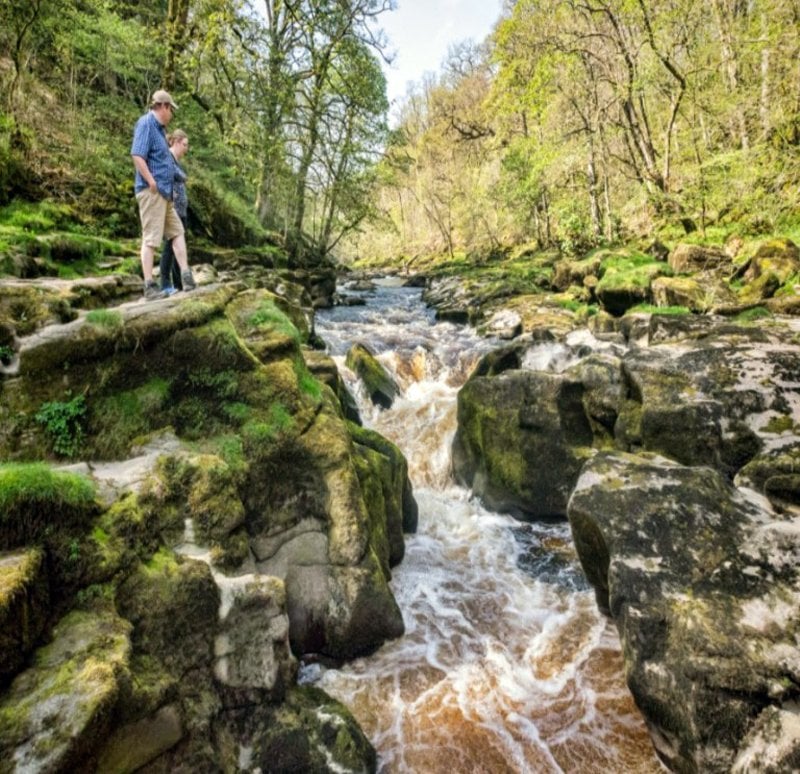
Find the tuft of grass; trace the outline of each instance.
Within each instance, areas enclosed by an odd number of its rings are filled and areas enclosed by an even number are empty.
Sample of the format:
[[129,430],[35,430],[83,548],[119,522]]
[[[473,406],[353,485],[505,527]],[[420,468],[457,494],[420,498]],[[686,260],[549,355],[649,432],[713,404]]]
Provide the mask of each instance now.
[[96,309],[88,312],[86,316],[86,322],[97,326],[113,330],[121,328],[124,323],[122,314],[118,310]]
[[55,470],[43,463],[0,463],[0,549],[38,541],[55,529],[67,527],[93,512],[95,501],[95,486],[89,479],[79,474]]
[[751,322],[766,318],[771,317],[772,313],[765,307],[761,306],[757,306],[742,312],[734,318],[736,322],[743,323]]

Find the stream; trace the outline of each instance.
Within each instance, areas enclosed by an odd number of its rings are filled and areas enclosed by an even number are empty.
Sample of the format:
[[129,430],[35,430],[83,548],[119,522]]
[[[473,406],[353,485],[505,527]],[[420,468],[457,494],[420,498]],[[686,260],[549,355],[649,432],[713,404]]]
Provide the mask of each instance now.
[[[597,611],[593,594],[582,573],[566,522],[525,524],[484,509],[465,489],[454,484],[450,471],[450,448],[456,428],[456,395],[480,356],[498,344],[477,336],[471,328],[435,322],[433,313],[421,302],[421,290],[398,287],[387,281],[359,294],[368,302],[363,306],[341,306],[317,312],[316,326],[357,401],[363,422],[396,443],[406,455],[419,509],[419,532],[406,536],[406,558],[393,571],[392,588],[404,617],[407,634],[371,655],[334,670],[317,664],[303,666],[301,680],[316,684],[349,707],[379,752],[379,771],[424,774],[472,772],[662,772],[641,717],[625,685],[620,644],[614,625]],[[373,407],[344,363],[344,355],[355,340],[366,344],[399,383],[403,394],[388,411]]]

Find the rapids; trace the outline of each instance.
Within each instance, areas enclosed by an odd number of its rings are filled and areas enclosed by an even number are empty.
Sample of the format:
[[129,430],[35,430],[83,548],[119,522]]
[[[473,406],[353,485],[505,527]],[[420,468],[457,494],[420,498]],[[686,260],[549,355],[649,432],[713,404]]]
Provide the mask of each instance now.
[[[456,394],[480,356],[497,344],[477,336],[470,328],[434,322],[433,314],[421,303],[421,290],[396,287],[388,283],[364,293],[366,306],[342,306],[317,313],[316,327],[357,400],[363,421],[396,443],[406,455],[420,513],[418,534],[406,537],[406,559],[393,570],[392,588],[405,619],[406,635],[371,655],[334,670],[317,664],[302,666],[301,679],[318,685],[350,708],[379,752],[379,771],[424,774],[474,772],[661,772],[643,722],[625,686],[619,640],[613,625],[600,614],[578,563],[566,523],[522,524],[507,516],[489,512],[451,480],[449,451],[456,428]],[[380,411],[371,405],[344,364],[344,354],[354,341],[364,342],[395,377],[403,393],[390,410]],[[536,367],[546,367],[546,359],[538,358]]]

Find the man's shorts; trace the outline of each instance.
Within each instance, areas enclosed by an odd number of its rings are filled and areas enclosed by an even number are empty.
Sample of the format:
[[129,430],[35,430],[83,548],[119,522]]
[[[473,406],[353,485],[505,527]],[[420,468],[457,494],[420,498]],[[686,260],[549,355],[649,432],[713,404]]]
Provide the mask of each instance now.
[[160,247],[164,238],[171,240],[183,234],[184,230],[183,224],[176,212],[172,201],[166,199],[159,193],[145,189],[136,194],[142,228],[142,237],[145,244],[156,249]]

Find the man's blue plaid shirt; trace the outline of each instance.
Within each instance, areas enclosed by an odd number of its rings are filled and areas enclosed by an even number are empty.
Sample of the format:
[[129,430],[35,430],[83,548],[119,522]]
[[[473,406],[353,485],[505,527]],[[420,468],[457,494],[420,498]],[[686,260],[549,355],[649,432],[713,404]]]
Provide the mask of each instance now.
[[[152,112],[150,111],[138,119],[135,127],[131,151],[131,155],[144,158],[162,196],[168,199],[172,198],[173,181],[175,176],[174,167],[174,160],[169,148],[165,130]],[[134,190],[136,194],[149,187],[137,169],[135,176]]]

